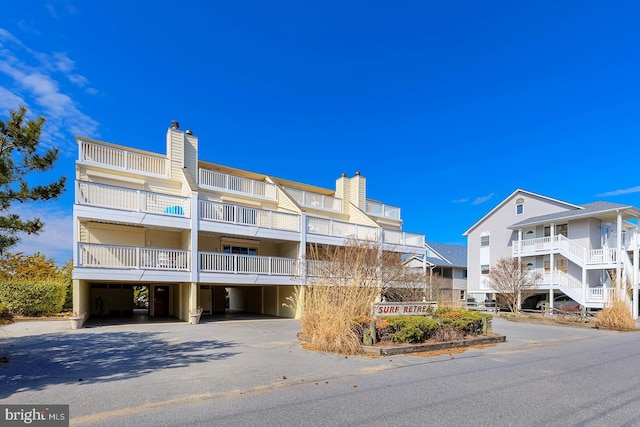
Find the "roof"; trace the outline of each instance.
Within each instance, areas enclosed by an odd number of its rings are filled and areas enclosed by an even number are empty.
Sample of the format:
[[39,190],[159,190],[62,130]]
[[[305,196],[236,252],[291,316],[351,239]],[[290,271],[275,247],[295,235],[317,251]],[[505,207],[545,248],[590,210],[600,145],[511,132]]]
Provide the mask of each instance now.
[[442,259],[431,257],[427,257],[427,261],[437,266],[449,266],[467,268],[467,250],[466,246],[455,245],[435,242],[426,242],[425,245],[434,252],[436,252]]
[[557,220],[574,219],[595,216],[620,211],[626,211],[630,214],[636,217],[640,215],[640,210],[632,206],[600,201],[581,205],[579,210],[577,209],[539,216],[529,218],[508,227],[510,229],[520,228],[524,226],[542,224]]
[[520,193],[527,194],[527,195],[547,200],[555,203],[559,203],[565,205],[570,209],[582,209],[582,206],[576,205],[556,199],[555,199],[535,193],[520,189],[517,189],[507,197],[500,203],[462,234],[466,237],[471,231],[483,222],[496,211],[500,208],[517,194]]

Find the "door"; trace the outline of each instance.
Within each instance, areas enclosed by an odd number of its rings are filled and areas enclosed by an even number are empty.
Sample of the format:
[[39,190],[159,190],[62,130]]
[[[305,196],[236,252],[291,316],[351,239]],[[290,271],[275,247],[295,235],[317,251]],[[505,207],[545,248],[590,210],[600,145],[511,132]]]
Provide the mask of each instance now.
[[154,291],[154,316],[169,316],[169,286],[155,286]]

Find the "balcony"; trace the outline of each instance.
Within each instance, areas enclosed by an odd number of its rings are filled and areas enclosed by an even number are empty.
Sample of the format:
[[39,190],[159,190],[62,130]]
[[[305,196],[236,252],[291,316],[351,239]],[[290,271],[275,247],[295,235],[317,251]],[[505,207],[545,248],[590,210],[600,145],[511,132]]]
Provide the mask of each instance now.
[[163,270],[174,271],[190,271],[189,258],[189,251],[182,250],[147,248],[83,243],[78,243],[78,258],[75,266],[82,268],[135,269]]
[[182,217],[188,218],[191,216],[190,207],[190,198],[165,194],[132,189],[83,181],[76,181],[76,203],[82,205],[130,211]]
[[200,218],[207,221],[213,221],[241,225],[255,226],[269,229],[300,232],[300,215],[291,214],[222,203],[200,200]]
[[216,172],[201,168],[199,171],[199,186],[203,188],[218,191],[264,199],[273,200],[277,200],[277,187],[273,184],[263,181],[259,181]]
[[330,196],[292,188],[288,187],[285,187],[286,192],[300,205],[304,207],[335,212],[342,212],[342,199]]
[[79,139],[79,156],[78,161],[81,163],[90,164],[122,171],[148,175],[166,177],[168,174],[168,159],[165,157],[152,155],[91,142]]
[[308,233],[317,235],[344,238],[353,238],[363,240],[376,240],[378,237],[378,232],[379,228],[375,227],[356,224],[315,217],[308,217],[307,229]]
[[223,253],[199,252],[200,271],[204,273],[254,274],[282,276],[287,276],[291,277],[299,275],[299,264],[298,259],[263,256],[231,254]]
[[395,206],[388,205],[378,202],[371,200],[366,200],[366,213],[373,216],[391,219],[396,220],[400,220],[400,208]]
[[397,245],[423,248],[425,237],[423,234],[412,233],[396,230],[384,229],[383,236],[383,243],[393,245]]

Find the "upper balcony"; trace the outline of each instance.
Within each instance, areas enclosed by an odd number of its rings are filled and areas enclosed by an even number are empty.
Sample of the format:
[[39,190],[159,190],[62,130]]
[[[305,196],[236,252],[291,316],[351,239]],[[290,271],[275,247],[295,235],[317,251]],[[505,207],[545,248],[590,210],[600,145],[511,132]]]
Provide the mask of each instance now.
[[276,185],[264,181],[260,181],[217,172],[201,168],[199,170],[199,186],[203,188],[212,190],[270,200],[277,200],[277,189]]
[[560,253],[580,265],[595,267],[603,267],[614,266],[618,261],[618,253],[616,248],[588,249],[582,246],[562,235],[558,235],[551,237],[547,237],[519,240],[513,242],[512,249],[512,256],[529,256],[544,255],[552,253]]
[[378,217],[391,219],[396,220],[400,220],[400,208],[395,206],[388,205],[383,203],[367,199],[366,202],[366,213],[370,215]]
[[331,196],[321,194],[289,187],[285,187],[285,191],[294,198],[298,204],[304,207],[341,213],[342,211],[342,199]]
[[81,163],[95,165],[111,169],[145,175],[164,177],[168,176],[168,158],[139,151],[122,149],[110,145],[87,141],[88,140],[78,139],[79,149],[79,154],[78,161]]

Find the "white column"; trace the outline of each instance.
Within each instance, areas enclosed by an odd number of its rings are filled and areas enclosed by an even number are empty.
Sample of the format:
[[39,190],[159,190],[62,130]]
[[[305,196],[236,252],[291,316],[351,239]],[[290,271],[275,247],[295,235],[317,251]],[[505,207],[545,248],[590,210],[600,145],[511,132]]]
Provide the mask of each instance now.
[[622,249],[622,215],[620,211],[617,211],[617,220],[616,241],[617,239],[616,248],[617,252],[616,273],[616,287],[625,291],[627,286],[622,284],[621,277],[621,271],[622,255],[621,257]]
[[638,276],[639,262],[639,250],[637,244],[633,252],[633,296],[632,300],[633,308],[632,307],[633,318],[637,320],[638,318],[638,282],[640,279]]
[[555,280],[555,259],[554,255],[555,243],[555,224],[551,222],[550,227],[550,237],[551,245],[550,256],[550,278],[549,301],[549,307],[553,310],[554,294],[554,290],[553,288]]

